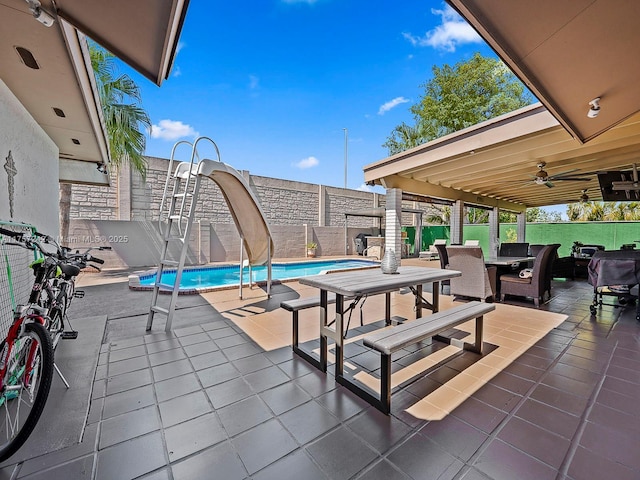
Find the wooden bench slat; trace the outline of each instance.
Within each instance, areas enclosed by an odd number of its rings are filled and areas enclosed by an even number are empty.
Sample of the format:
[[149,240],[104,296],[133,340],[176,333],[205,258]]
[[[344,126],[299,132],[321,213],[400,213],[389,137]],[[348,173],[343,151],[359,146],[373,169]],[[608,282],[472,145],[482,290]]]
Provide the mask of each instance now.
[[495,309],[495,305],[479,302],[471,302],[465,304],[396,326],[366,336],[363,340],[364,345],[374,349],[384,354],[388,355],[405,347],[418,342],[426,338],[432,337],[452,327],[483,315]]

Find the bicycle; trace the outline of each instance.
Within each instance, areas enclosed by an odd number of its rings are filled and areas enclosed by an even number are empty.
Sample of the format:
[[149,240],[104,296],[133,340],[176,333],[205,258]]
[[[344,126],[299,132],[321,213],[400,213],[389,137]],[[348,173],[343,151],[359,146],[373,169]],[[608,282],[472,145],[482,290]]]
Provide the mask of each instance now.
[[[22,446],[31,434],[41,415],[47,400],[51,386],[54,368],[54,357],[52,341],[46,326],[48,321],[46,309],[38,304],[43,287],[48,282],[47,269],[41,269],[36,275],[27,304],[17,306],[14,311],[13,320],[4,339],[0,344],[0,410],[5,413],[0,415],[0,462],[8,459]],[[15,241],[9,243],[33,250],[33,245],[23,234],[0,228],[1,238],[10,237]]]
[[[43,244],[54,245],[56,252],[47,252],[38,241],[32,240],[33,244],[43,256],[30,265],[35,274],[38,269],[49,268],[45,259],[52,258],[56,261],[56,270],[47,272],[46,275],[49,280],[43,287],[46,294],[40,297],[40,305],[47,308],[48,316],[50,320],[48,328],[52,338],[53,346],[55,350],[60,339],[76,339],[78,335],[77,330],[66,330],[67,326],[71,327],[67,313],[73,298],[84,298],[84,291],[75,289],[75,280],[81,271],[88,266],[100,271],[99,267],[95,263],[102,265],[105,261],[90,254],[90,250],[111,250],[111,247],[102,246],[89,248],[83,252],[77,251],[71,254],[71,249],[67,247],[61,247],[52,237],[34,231],[35,236],[42,239]],[[68,386],[67,382],[58,371],[64,383]]]

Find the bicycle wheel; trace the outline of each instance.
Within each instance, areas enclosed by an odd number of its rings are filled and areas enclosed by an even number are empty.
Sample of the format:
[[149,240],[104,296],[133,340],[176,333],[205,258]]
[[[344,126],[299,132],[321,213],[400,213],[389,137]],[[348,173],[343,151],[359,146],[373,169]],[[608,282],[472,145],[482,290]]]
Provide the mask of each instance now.
[[32,432],[37,423],[46,403],[52,381],[54,360],[51,339],[47,331],[42,325],[35,323],[30,323],[25,326],[24,334],[17,338],[7,360],[7,367],[4,379],[4,387],[0,395],[0,461],[4,461],[15,453],[24,443]]

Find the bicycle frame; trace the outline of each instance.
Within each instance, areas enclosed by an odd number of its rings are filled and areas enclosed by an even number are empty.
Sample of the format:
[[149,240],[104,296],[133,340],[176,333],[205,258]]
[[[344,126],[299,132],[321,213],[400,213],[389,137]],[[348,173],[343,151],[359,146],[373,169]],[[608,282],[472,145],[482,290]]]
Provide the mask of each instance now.
[[[46,322],[45,317],[37,313],[23,314],[31,309],[38,308],[32,305],[25,305],[18,308],[15,314],[14,322],[9,329],[0,357],[0,391],[7,390],[11,391],[11,385],[5,385],[4,380],[6,376],[7,370],[10,364],[9,359],[11,354],[13,354],[16,341],[24,332],[24,327],[27,322],[37,322],[44,326]],[[25,375],[25,384],[29,387],[33,365],[33,361],[37,345],[31,345],[31,349],[28,356],[28,361],[26,367],[27,371]]]

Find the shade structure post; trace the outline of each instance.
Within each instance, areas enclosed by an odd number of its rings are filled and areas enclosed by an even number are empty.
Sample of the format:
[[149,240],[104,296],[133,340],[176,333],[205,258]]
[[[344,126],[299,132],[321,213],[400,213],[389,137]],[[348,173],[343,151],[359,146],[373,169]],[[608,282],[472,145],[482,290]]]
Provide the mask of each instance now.
[[241,236],[240,247],[240,262],[239,267],[240,271],[239,286],[239,298],[243,300],[243,277],[244,261],[243,256],[244,258],[244,237]]

